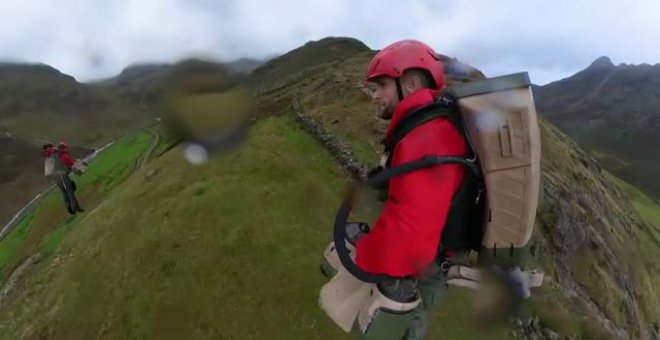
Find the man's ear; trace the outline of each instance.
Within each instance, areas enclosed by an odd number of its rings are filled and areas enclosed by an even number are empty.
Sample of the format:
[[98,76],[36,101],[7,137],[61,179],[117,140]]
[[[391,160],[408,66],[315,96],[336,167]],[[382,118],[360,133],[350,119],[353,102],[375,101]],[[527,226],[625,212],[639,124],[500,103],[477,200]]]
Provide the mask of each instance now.
[[423,87],[422,85],[422,81],[420,77],[414,74],[410,74],[408,75],[402,79],[402,87],[407,94],[409,94]]

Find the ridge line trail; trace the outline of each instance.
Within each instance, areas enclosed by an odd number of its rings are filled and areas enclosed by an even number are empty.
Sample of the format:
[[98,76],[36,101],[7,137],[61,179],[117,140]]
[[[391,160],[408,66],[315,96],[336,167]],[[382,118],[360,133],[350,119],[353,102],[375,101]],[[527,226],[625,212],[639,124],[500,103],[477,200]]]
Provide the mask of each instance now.
[[151,141],[151,145],[150,146],[141,158],[139,162],[139,164],[134,171],[143,168],[146,162],[149,158],[158,144],[160,140],[160,134],[154,130],[150,128],[148,131],[153,137]]
[[618,69],[614,69],[603,78],[589,93],[573,103],[563,111],[569,111],[577,107],[588,100],[597,97],[599,93],[611,77],[616,73],[617,73]]

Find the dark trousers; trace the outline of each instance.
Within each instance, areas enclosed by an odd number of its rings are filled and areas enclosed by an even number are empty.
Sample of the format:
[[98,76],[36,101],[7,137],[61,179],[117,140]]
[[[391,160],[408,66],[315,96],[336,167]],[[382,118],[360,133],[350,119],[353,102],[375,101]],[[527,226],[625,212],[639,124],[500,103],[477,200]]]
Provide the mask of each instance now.
[[82,210],[79,205],[79,204],[75,195],[76,187],[74,182],[69,178],[68,174],[61,174],[56,176],[56,181],[57,185],[63,194],[66,206],[69,213],[74,214],[78,211]]
[[393,300],[401,302],[412,302],[415,298],[418,291],[422,300],[420,306],[415,310],[413,319],[404,334],[401,340],[426,340],[428,332],[432,310],[445,295],[448,287],[446,274],[437,263],[433,263],[429,268],[425,274],[415,279],[405,279],[388,281],[378,284],[379,289],[384,295]]

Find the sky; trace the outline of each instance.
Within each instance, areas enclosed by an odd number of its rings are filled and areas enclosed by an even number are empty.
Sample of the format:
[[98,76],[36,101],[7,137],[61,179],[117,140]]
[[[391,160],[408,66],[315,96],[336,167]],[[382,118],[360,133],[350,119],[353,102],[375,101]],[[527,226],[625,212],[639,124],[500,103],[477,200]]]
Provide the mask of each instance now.
[[481,70],[488,76],[527,71],[534,83],[541,85],[567,77],[585,68],[599,56],[608,56],[616,64],[660,63],[660,21],[655,18],[660,12],[660,0],[552,0],[453,0],[282,0],[276,1],[254,0],[0,0],[0,61],[46,63],[82,82],[113,76],[130,64],[146,62],[170,62],[187,57],[207,57],[228,61],[242,57],[265,58],[284,53],[309,41],[331,36],[347,36],[359,39],[373,49],[379,49],[399,39],[418,39],[430,44],[437,52],[454,57]]

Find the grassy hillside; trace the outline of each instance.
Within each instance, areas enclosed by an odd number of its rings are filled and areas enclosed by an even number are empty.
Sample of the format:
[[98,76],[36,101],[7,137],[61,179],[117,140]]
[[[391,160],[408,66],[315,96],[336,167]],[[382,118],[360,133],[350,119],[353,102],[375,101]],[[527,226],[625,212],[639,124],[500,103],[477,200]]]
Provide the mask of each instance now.
[[[629,195],[619,185],[620,181],[601,169],[597,162],[550,125],[542,124],[543,140],[544,203],[540,208],[538,221],[541,228],[535,237],[536,257],[550,275],[563,289],[564,299],[549,303],[569,304],[575,315],[585,315],[601,319],[606,318],[632,338],[646,338],[660,320],[660,312],[657,308],[658,297],[652,286],[660,277],[653,260],[660,254],[660,244],[653,241],[660,227],[657,221],[646,220],[635,208],[638,201],[646,202],[641,194]],[[660,206],[649,204],[648,211],[660,211]]]
[[[330,323],[318,308],[316,300],[323,281],[318,269],[322,249],[329,241],[333,216],[346,184],[345,176],[330,156],[309,136],[294,126],[289,116],[264,120],[256,125],[244,147],[200,167],[191,167],[182,162],[180,150],[175,149],[149,164],[118,189],[95,214],[76,224],[51,261],[26,282],[26,288],[8,309],[0,310],[0,334],[8,339],[46,337],[50,339],[101,338],[215,339],[220,338],[262,339],[349,339]],[[453,312],[446,311],[435,314],[434,339],[469,339],[477,335],[469,331],[469,311]],[[459,306],[469,302],[469,296],[458,290],[451,295],[448,305]],[[80,322],[81,315],[85,315],[85,323]],[[155,171],[156,176],[144,176]]]
[[49,254],[63,238],[69,227],[88,215],[92,214],[101,201],[111,193],[114,188],[132,173],[140,157],[150,146],[151,137],[149,133],[144,132],[132,137],[127,137],[111,147],[92,162],[84,175],[80,176],[72,175],[72,179],[76,182],[78,189],[77,196],[80,203],[87,211],[82,214],[71,216],[66,211],[62,195],[59,190],[53,189],[43,198],[37,208],[29,212],[19,221],[14,229],[0,244],[0,282],[6,280],[9,274],[25,259],[38,251]]
[[[326,129],[347,142],[360,160],[372,166],[378,159],[378,142],[386,125],[376,118],[361,76],[373,50],[341,51],[342,46],[355,46],[351,40],[329,45],[307,44],[307,48],[271,61],[260,70],[280,76],[259,78],[259,115],[244,146],[196,168],[185,163],[180,146],[157,157],[109,193],[78,220],[67,225],[68,233],[50,242],[34,233],[34,242],[22,241],[4,252],[6,258],[24,258],[38,248],[28,244],[47,244],[52,255],[39,265],[8,305],[0,308],[0,339],[170,338],[311,339],[348,339],[319,310],[316,297],[324,281],[318,270],[322,252],[330,239],[333,218],[348,183],[347,175],[314,138],[296,126],[291,116],[291,100],[298,96],[306,114],[322,122]],[[543,173],[543,198],[531,244],[531,263],[544,269],[547,280],[544,287],[534,291],[526,310],[539,317],[541,325],[565,336],[596,339],[619,338],[641,339],[654,338],[654,326],[660,324],[660,296],[652,288],[660,279],[656,258],[660,255],[660,207],[635,189],[600,169],[598,162],[546,121],[542,119]],[[432,339],[509,339],[504,330],[480,334],[472,326],[470,318],[472,293],[452,288],[433,316]],[[135,158],[129,148],[117,151],[103,168]],[[36,234],[41,209],[24,222]],[[306,59],[318,55],[325,49],[337,55],[333,60]],[[100,176],[93,186],[98,193],[113,176]],[[152,149],[157,155],[169,148],[167,140]],[[122,165],[114,171],[124,177],[128,173]],[[292,68],[290,60],[300,60],[300,68]],[[367,211],[365,217],[374,218],[375,211]],[[55,228],[58,222],[40,228]],[[481,73],[471,72],[475,80]]]

